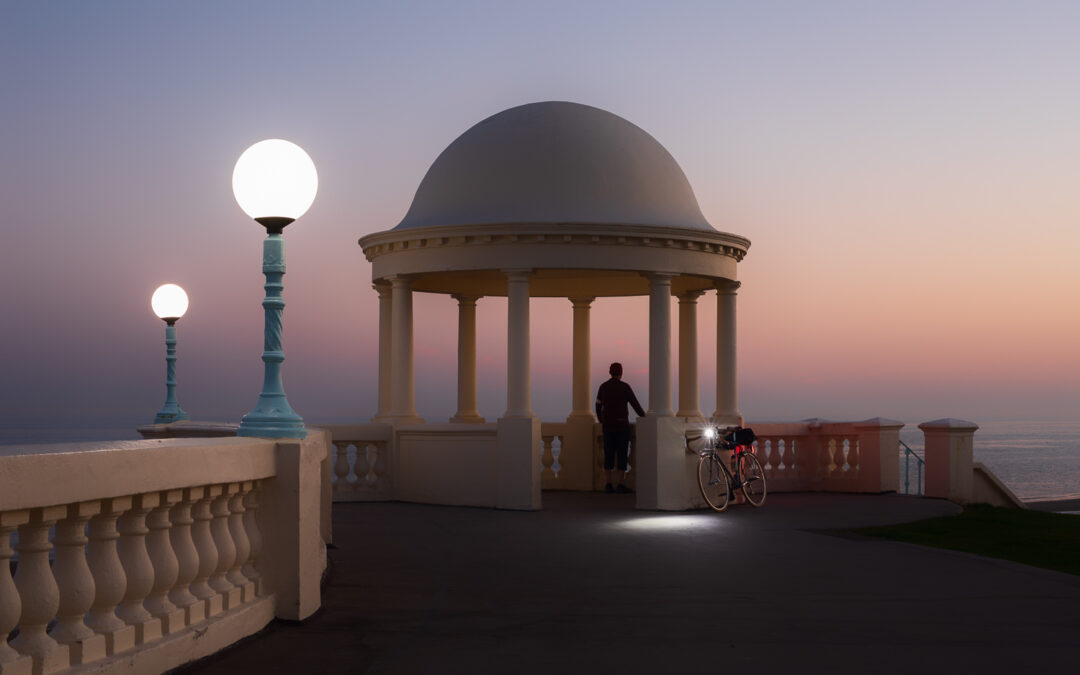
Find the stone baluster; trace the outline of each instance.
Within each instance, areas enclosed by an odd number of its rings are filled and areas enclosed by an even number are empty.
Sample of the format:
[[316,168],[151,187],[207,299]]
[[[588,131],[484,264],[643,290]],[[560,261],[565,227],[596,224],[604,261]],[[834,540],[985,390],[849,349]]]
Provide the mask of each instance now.
[[7,643],[7,636],[19,622],[22,610],[22,605],[19,593],[11,576],[10,563],[13,553],[11,546],[11,536],[16,528],[30,520],[30,511],[23,510],[0,513],[0,675],[31,675],[33,662],[31,657],[21,655]]
[[213,516],[211,523],[211,532],[218,555],[217,563],[208,583],[222,598],[223,610],[235,609],[241,603],[241,590],[227,578],[227,573],[231,569],[236,558],[236,550],[235,543],[229,530],[229,518],[231,514],[229,503],[233,495],[238,494],[239,486],[236,482],[222,486],[222,491],[211,504],[211,512]]
[[860,469],[860,456],[858,438],[854,436],[849,438],[849,448],[847,456],[847,462],[853,475],[857,477]]
[[374,474],[374,486],[377,488],[382,488],[388,471],[387,447],[385,442],[376,442],[369,446],[374,454],[375,458],[373,464],[372,470]]
[[245,511],[244,503],[246,496],[252,489],[253,481],[246,481],[240,484],[239,489],[229,500],[230,514],[228,520],[230,533],[237,549],[235,559],[227,574],[228,580],[241,589],[241,602],[246,603],[254,600],[254,585],[243,573],[243,568],[249,559],[251,551],[251,544],[243,522]]
[[368,476],[372,469],[372,465],[369,461],[369,452],[376,453],[375,446],[365,443],[359,442],[355,444],[355,454],[354,472],[357,479],[353,489],[366,489],[372,487],[372,482],[368,480]]
[[135,495],[132,507],[118,519],[119,538],[117,548],[127,581],[124,596],[116,611],[117,616],[136,629],[136,644],[141,645],[162,637],[161,621],[153,616],[142,604],[154,586],[154,568],[146,547],[146,536],[149,531],[146,525],[147,515],[160,504],[160,495],[156,493]]
[[250,492],[245,495],[244,502],[245,509],[244,516],[244,526],[250,542],[250,554],[246,563],[241,570],[245,576],[255,585],[255,592],[257,596],[263,594],[261,575],[258,569],[258,561],[262,548],[262,538],[258,523],[258,517],[260,481],[254,481]]
[[199,566],[199,556],[192,537],[192,506],[204,496],[204,487],[184,488],[181,500],[172,509],[170,515],[172,526],[169,532],[170,543],[177,558],[178,570],[176,582],[168,595],[169,600],[184,611],[184,620],[187,626],[205,620],[205,604],[190,591],[190,585],[197,575]]
[[333,468],[336,479],[334,483],[334,490],[339,493],[344,493],[353,487],[348,481],[348,476],[350,472],[350,468],[347,455],[347,451],[350,444],[349,442],[334,442],[333,445],[336,451],[336,457]]
[[86,624],[99,634],[105,637],[107,655],[120,654],[133,648],[135,644],[135,628],[124,623],[115,613],[115,608],[124,597],[127,582],[125,572],[117,552],[116,541],[119,537],[116,519],[133,505],[131,496],[102,500],[100,513],[91,518],[88,533],[87,559],[94,579],[95,589],[95,599],[86,618]]
[[222,485],[205,486],[202,498],[195,503],[192,509],[193,524],[191,528],[193,541],[198,555],[199,563],[196,575],[190,585],[190,590],[194,595],[205,603],[205,616],[208,618],[221,613],[223,608],[223,599],[207,582],[217,567],[218,557],[217,549],[211,531],[211,521],[213,517],[210,504],[222,493]]
[[542,442],[543,448],[541,458],[541,480],[555,480],[555,474],[553,470],[554,460],[553,447],[554,435],[542,435]]
[[87,559],[85,547],[89,540],[86,536],[86,527],[90,518],[100,513],[102,504],[97,501],[68,504],[65,518],[56,525],[54,542],[56,551],[53,572],[60,592],[60,602],[57,614],[58,623],[50,633],[59,643],[68,645],[71,665],[82,665],[105,658],[107,652],[105,637],[96,633],[85,624],[84,617],[93,604],[95,596],[95,584]]
[[60,505],[30,510],[30,519],[18,526],[19,541],[15,548],[20,557],[14,580],[22,605],[18,636],[10,644],[21,653],[32,657],[34,675],[51,673],[69,667],[69,648],[49,636],[46,631],[48,624],[54,617],[59,607],[59,589],[50,568],[49,553],[53,548],[48,536],[50,528],[66,514],[66,506]]
[[185,626],[185,612],[169,599],[169,593],[177,584],[179,576],[179,561],[171,540],[170,532],[172,525],[170,518],[170,510],[181,501],[183,490],[178,489],[161,491],[159,505],[151,511],[147,519],[148,534],[146,540],[146,546],[153,569],[153,582],[151,590],[144,604],[146,610],[160,621],[162,633],[168,635],[178,632]]

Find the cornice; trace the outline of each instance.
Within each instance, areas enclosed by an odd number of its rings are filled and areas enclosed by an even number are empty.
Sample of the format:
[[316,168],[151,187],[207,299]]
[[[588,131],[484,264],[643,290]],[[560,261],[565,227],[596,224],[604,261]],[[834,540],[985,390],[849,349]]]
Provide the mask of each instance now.
[[382,255],[418,249],[447,248],[465,246],[546,244],[545,245],[635,246],[690,250],[729,256],[741,262],[751,242],[743,237],[729,233],[688,228],[619,224],[537,223],[504,223],[498,224],[440,226],[378,232],[360,238],[358,242],[369,262]]

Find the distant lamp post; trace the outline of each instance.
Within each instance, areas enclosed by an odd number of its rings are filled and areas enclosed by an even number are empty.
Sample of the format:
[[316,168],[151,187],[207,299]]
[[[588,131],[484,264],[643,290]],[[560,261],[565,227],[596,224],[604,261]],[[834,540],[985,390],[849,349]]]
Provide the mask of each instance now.
[[268,235],[263,244],[263,272],[266,276],[264,306],[265,319],[263,360],[264,364],[264,384],[255,409],[242,419],[237,435],[276,438],[305,438],[307,434],[302,418],[293,411],[286,398],[282,382],[281,365],[284,360],[282,345],[282,315],[285,304],[282,295],[285,266],[285,252],[281,230],[306,212],[314,201],[318,186],[317,172],[311,159],[302,148],[286,140],[272,139],[262,141],[248,148],[239,158],[233,171],[233,192],[240,207],[252,218],[266,228]]
[[180,286],[173,284],[164,284],[156,289],[151,298],[151,305],[155,314],[166,322],[167,372],[167,395],[165,403],[161,411],[156,414],[154,424],[163,424],[189,419],[189,415],[179,407],[175,393],[176,384],[175,377],[176,347],[176,321],[184,315],[188,307],[188,298],[185,292]]

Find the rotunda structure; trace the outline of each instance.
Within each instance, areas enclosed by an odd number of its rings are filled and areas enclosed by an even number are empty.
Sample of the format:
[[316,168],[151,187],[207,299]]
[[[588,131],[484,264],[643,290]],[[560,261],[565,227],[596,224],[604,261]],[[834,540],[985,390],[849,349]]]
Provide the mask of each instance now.
[[[687,461],[681,440],[686,420],[702,420],[697,391],[696,307],[699,296],[714,289],[717,294],[717,407],[711,418],[720,423],[738,422],[735,370],[735,301],[738,265],[751,245],[746,238],[714,229],[702,214],[688,179],[670,153],[649,134],[621,117],[594,107],[568,102],[540,102],[504,110],[472,126],[440,153],[421,182],[407,214],[395,228],[360,238],[380,300],[379,410],[374,419],[404,430],[421,422],[414,407],[412,335],[412,292],[447,294],[459,302],[458,353],[458,409],[444,430],[451,437],[483,432],[476,402],[476,302],[484,296],[508,297],[507,409],[493,426],[496,474],[493,507],[540,508],[540,429],[532,410],[529,377],[529,297],[566,297],[573,311],[573,399],[559,462],[576,475],[565,487],[591,490],[594,423],[590,386],[589,310],[596,297],[649,295],[650,326],[648,412],[638,421],[635,460],[639,508],[688,508],[694,499],[685,486]],[[676,411],[671,390],[670,299],[679,298],[679,397]],[[432,452],[397,442],[393,454],[398,469]],[[426,423],[425,437],[435,439],[438,429]],[[401,496],[427,502],[420,493]],[[396,480],[412,482],[395,469]]]

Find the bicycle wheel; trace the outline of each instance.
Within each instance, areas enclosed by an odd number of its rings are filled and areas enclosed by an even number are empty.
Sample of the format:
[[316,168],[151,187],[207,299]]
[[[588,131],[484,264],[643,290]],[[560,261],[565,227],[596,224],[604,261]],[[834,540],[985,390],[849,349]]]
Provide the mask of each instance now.
[[748,502],[755,507],[759,507],[764,504],[766,497],[766,479],[762,468],[754,453],[748,451],[743,453],[741,458],[742,490]]
[[698,468],[698,481],[702,495],[709,506],[716,511],[723,511],[728,507],[730,493],[728,474],[715,454],[710,453],[701,456]]

